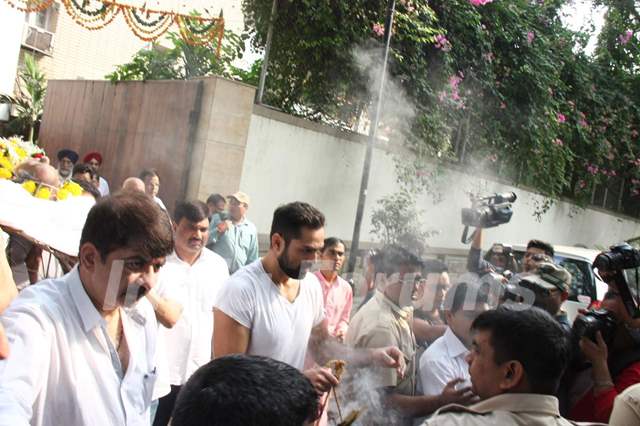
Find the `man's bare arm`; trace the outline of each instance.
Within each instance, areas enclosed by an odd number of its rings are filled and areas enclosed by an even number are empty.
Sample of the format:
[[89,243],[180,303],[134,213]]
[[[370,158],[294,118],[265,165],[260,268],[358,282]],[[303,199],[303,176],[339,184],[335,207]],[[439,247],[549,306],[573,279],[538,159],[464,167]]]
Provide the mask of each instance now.
[[152,305],[157,319],[162,325],[168,328],[172,328],[178,321],[182,312],[183,308],[180,304],[170,299],[167,299],[158,295],[153,289],[147,293],[146,297]]
[[235,354],[246,354],[248,349],[251,335],[250,330],[220,310],[214,308],[214,328],[212,350],[212,358],[218,358],[226,355]]
[[440,337],[445,333],[447,325],[431,325],[427,322],[418,318],[414,318],[413,323],[413,329],[415,337],[418,341],[423,342],[433,343],[436,339]]

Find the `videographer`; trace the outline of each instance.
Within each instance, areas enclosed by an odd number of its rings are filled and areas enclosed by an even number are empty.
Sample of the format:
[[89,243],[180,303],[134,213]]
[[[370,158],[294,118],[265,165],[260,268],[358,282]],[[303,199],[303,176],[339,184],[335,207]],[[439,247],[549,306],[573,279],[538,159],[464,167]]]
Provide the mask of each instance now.
[[534,306],[542,309],[551,314],[567,333],[571,333],[571,325],[569,322],[567,314],[561,308],[563,302],[567,300],[569,295],[569,290],[572,278],[570,273],[562,267],[552,263],[544,262],[537,266],[536,272],[524,275],[520,281],[520,285],[532,291],[535,295]]
[[[640,341],[638,331],[630,328],[623,320],[628,314],[620,294],[620,287],[627,284],[614,281],[611,276],[601,273],[602,277],[609,283],[609,288],[601,305],[602,310],[588,313],[576,320],[572,331],[576,337],[580,337],[579,348],[582,355],[591,365],[590,369],[577,374],[569,394],[578,396],[575,401],[570,400],[569,418],[578,421],[591,421],[608,422],[616,396],[630,386],[640,382]],[[594,332],[595,341],[588,337],[590,329]],[[585,385],[581,385],[580,381],[586,375],[588,380]]]
[[[504,273],[505,271],[518,272],[518,267],[510,247],[501,245],[494,245],[490,251],[488,259],[483,259],[481,248],[483,244],[483,228],[476,228],[467,261],[467,271],[483,275],[492,272]],[[538,240],[529,240],[523,259],[523,272],[529,272],[534,270],[542,262],[552,262],[554,254],[554,250],[551,244]]]

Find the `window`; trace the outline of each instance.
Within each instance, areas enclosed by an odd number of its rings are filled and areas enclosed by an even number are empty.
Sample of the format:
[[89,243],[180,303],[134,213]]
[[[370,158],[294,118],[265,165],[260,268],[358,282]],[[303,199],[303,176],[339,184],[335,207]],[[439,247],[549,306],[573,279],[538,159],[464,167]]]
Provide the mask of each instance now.
[[50,32],[54,32],[54,20],[55,8],[52,6],[38,12],[29,13],[25,14],[25,22],[28,24],[44,30]]

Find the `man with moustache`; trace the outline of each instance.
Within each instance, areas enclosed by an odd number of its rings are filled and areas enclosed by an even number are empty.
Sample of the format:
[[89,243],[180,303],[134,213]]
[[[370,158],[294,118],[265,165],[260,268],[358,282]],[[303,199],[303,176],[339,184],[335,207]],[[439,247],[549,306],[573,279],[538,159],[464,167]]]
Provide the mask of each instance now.
[[[328,359],[343,358],[351,365],[376,364],[397,369],[401,375],[404,370],[404,358],[396,347],[379,348],[367,350],[351,351],[329,337],[327,322],[324,315],[322,290],[315,275],[306,273],[312,262],[317,261],[323,247],[325,218],[321,212],[307,203],[295,202],[277,208],[274,213],[270,236],[270,247],[266,256],[237,271],[219,290],[214,307],[214,354],[216,358],[234,353],[265,356],[284,362],[303,371],[307,347],[320,365],[324,365]],[[337,379],[328,368],[314,367],[303,372],[321,394],[339,383]]]
[[148,196],[135,193],[121,193],[101,200],[89,211],[81,236],[78,265],[68,274],[58,279],[45,280],[24,290],[3,314],[2,321],[11,345],[11,355],[0,363],[0,425],[111,425],[116,426],[149,425],[149,406],[156,376],[155,364],[157,324],[152,307],[144,296],[155,286],[159,269],[173,249],[173,236],[168,218]]
[[153,425],[164,426],[168,424],[178,394],[182,386],[197,369],[211,360],[211,348],[213,328],[212,316],[214,297],[221,285],[229,276],[226,263],[223,258],[205,247],[209,230],[208,208],[202,201],[181,202],[177,205],[174,217],[175,250],[168,258],[158,280],[157,295],[161,298],[175,301],[181,304],[182,312],[174,326],[170,328],[160,327],[161,350],[166,355],[170,392],[161,398]]

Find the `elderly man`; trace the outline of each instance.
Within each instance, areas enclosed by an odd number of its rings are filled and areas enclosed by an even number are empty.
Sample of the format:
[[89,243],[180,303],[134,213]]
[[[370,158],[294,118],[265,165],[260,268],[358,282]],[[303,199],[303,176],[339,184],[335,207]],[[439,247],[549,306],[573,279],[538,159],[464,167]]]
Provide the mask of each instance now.
[[70,149],[62,149],[57,153],[58,165],[58,171],[61,181],[66,181],[71,179],[73,168],[77,162],[79,157],[78,153]]
[[139,178],[135,177],[129,177],[123,182],[122,189],[124,191],[136,191],[144,193],[146,193],[145,187],[145,183]]
[[92,167],[95,172],[99,176],[99,180],[98,189],[102,197],[109,195],[109,186],[107,181],[101,176],[99,172],[103,162],[103,156],[98,152],[93,152],[87,153],[82,162]]
[[243,192],[237,192],[229,197],[229,212],[228,217],[223,213],[214,214],[210,226],[208,246],[227,262],[230,274],[232,274],[242,267],[251,263],[258,259],[259,254],[257,229],[254,224],[246,219],[246,213],[249,207],[250,201],[249,197]]
[[167,216],[146,195],[128,192],[117,194],[99,201],[88,214],[81,236],[78,266],[62,278],[43,281],[24,290],[3,314],[2,319],[11,347],[11,357],[0,362],[0,425],[115,425],[149,425],[149,406],[156,376],[156,345],[157,323],[151,306],[143,296],[155,286],[158,272],[173,247],[172,229]]

